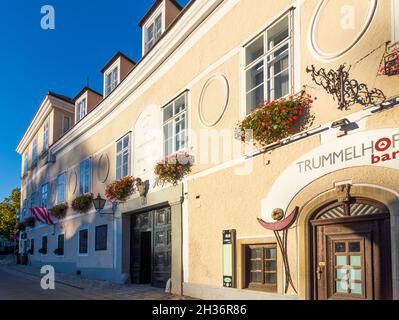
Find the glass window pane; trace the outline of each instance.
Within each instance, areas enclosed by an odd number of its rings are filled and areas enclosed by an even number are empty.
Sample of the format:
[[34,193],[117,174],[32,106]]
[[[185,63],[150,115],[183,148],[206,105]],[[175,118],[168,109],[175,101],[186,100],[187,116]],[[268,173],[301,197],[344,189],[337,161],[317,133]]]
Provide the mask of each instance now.
[[273,100],[278,99],[283,97],[289,94],[289,71],[287,70],[272,78],[268,82],[268,95],[272,101]]
[[128,175],[128,164],[126,164],[128,163],[124,164],[123,169],[123,177],[129,176]]
[[263,85],[259,86],[259,87],[247,94],[247,114],[248,114],[254,110],[264,99],[264,87]]
[[251,272],[250,275],[250,282],[255,283],[262,283],[263,281],[262,276],[262,272]]
[[351,288],[351,293],[354,294],[362,294],[362,284],[360,283],[353,283],[352,281],[351,285],[350,290]]
[[277,257],[277,250],[274,248],[266,248],[266,259],[276,259]]
[[361,256],[350,256],[350,265],[354,267],[358,266],[359,268],[361,265]]
[[184,95],[180,97],[176,100],[175,107],[175,113],[176,115],[185,109],[185,95]]
[[362,279],[362,270],[360,269],[351,269],[350,274],[351,280],[356,280],[361,281]]
[[264,39],[263,35],[260,37],[246,48],[246,65],[248,65],[260,57],[264,54]]
[[337,256],[336,259],[336,265],[339,266],[345,266],[347,265],[347,261],[346,256]]
[[348,277],[347,270],[346,268],[340,268],[336,270],[336,278],[339,280],[347,280]]
[[119,153],[122,149],[122,141],[119,141],[117,144],[117,152]]
[[267,33],[268,37],[268,50],[270,50],[288,38],[289,34],[289,23],[288,16],[286,16],[286,17],[269,29]]
[[264,83],[264,70],[263,65],[264,67],[263,61],[253,67],[249,69],[246,73],[246,88],[247,92],[251,91],[252,90],[260,85]]
[[129,136],[126,136],[123,140],[123,146],[124,150],[126,148],[128,148],[129,144]]
[[251,263],[251,271],[263,271],[262,261],[260,260],[252,260]]
[[262,250],[261,248],[257,248],[255,249],[251,249],[250,253],[250,257],[251,259],[262,258]]
[[351,242],[353,243],[349,243],[349,252],[358,252],[362,251],[360,249],[361,245],[360,247],[360,242]]
[[273,272],[274,273],[265,273],[265,283],[268,284],[277,284],[277,273]]
[[277,269],[277,265],[276,261],[265,261],[265,270],[268,271],[275,271]]
[[339,293],[348,293],[348,285],[347,281],[336,281],[336,292]]
[[168,106],[163,109],[163,118],[164,122],[168,120],[173,117],[173,106],[172,104]]
[[344,243],[336,243],[335,246],[335,252],[346,252],[346,244]]

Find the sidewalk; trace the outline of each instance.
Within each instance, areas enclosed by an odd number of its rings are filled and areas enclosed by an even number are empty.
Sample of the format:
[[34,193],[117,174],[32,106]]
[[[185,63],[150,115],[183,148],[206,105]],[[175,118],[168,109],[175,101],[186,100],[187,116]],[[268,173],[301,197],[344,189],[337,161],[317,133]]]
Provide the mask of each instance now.
[[[92,280],[83,278],[80,276],[56,272],[55,278],[56,284],[65,285],[80,290],[91,297],[92,299],[107,300],[192,300],[192,298],[173,295],[164,292],[164,290],[159,288],[155,288],[148,285],[135,285],[131,284],[123,285],[116,284],[105,281]],[[0,259],[0,269],[6,269],[7,271],[16,275],[26,275],[32,277],[36,277],[39,282],[41,277],[40,270],[41,269],[30,266],[26,266],[7,263],[4,259]]]

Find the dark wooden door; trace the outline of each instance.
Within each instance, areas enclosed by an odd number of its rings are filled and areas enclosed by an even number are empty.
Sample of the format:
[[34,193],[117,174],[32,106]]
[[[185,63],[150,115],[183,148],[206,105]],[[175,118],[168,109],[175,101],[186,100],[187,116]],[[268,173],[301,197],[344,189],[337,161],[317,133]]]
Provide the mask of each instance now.
[[150,232],[141,232],[140,251],[141,251],[140,258],[140,283],[144,284],[148,284],[151,283],[152,270],[151,261],[151,251],[152,233]]
[[160,210],[156,210],[154,213],[154,252],[153,275],[152,282],[153,286],[160,287],[165,287],[166,283],[171,276],[171,213],[170,208],[165,208]]
[[152,286],[165,288],[166,282],[171,278],[171,213],[170,208],[163,208],[142,213],[136,214],[132,216],[131,249],[131,271],[132,283],[151,283]]
[[362,200],[344,204],[333,204],[322,211],[312,223],[313,227],[313,276],[314,298],[321,300],[332,300],[345,299],[368,300],[391,299],[391,295],[390,256],[389,221],[389,215],[384,207],[377,207],[376,204]]

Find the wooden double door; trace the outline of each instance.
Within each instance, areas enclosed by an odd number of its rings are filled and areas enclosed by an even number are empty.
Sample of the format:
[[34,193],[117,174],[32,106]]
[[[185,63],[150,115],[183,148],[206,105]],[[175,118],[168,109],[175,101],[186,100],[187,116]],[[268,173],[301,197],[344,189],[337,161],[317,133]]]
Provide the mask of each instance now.
[[359,300],[369,300],[392,299],[391,257],[389,212],[382,204],[366,199],[357,199],[346,203],[334,203],[321,210],[311,222],[312,227],[313,249],[312,269],[313,279],[313,295],[315,299],[322,300],[352,299]]
[[138,284],[150,284],[155,287],[165,288],[166,282],[171,278],[171,209],[169,207],[132,215],[131,234],[131,272],[132,282]]

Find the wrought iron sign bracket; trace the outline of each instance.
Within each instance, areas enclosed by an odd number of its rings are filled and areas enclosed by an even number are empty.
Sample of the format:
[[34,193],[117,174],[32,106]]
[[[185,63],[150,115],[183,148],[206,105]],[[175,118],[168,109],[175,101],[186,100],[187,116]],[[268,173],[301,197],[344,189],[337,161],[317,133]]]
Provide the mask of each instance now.
[[340,110],[346,110],[351,106],[357,103],[366,106],[372,106],[386,102],[386,97],[380,89],[373,88],[371,91],[366,84],[357,82],[357,80],[349,78],[351,66],[347,68],[345,64],[341,64],[337,70],[332,70],[326,71],[325,68],[316,69],[314,65],[306,68],[306,72],[310,74],[314,83],[322,87],[327,93],[332,95],[335,101],[337,101]]

